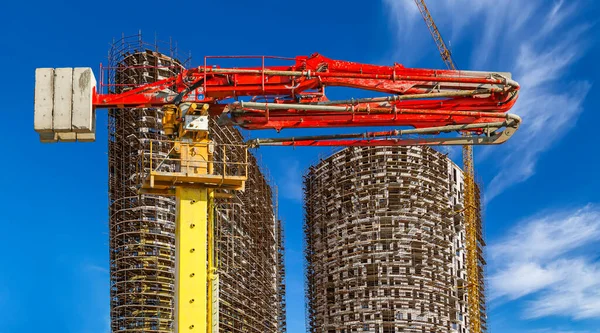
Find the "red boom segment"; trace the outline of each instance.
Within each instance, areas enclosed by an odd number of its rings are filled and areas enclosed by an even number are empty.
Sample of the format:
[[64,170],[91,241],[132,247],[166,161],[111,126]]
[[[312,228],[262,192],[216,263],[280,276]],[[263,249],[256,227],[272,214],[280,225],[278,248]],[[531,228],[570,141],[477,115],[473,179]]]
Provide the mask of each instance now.
[[[227,113],[232,123],[247,129],[280,129],[289,128],[375,126],[408,126],[420,129],[435,128],[447,126],[481,124],[470,127],[470,131],[478,135],[485,133],[490,134],[491,123],[501,123],[501,126],[495,126],[492,131],[502,127],[517,129],[521,118],[507,114],[517,100],[519,85],[506,74],[483,72],[407,68],[397,63],[392,66],[381,66],[329,59],[318,54],[307,56],[298,56],[292,66],[233,68],[202,66],[189,69],[175,77],[139,87],[120,94],[96,94],[93,103],[95,107],[156,107],[183,102],[211,103],[210,113],[215,116]],[[329,101],[325,94],[326,86],[348,87],[388,94],[391,96],[339,101]],[[433,130],[421,134],[436,134],[447,130]],[[241,96],[247,101],[238,101]]]

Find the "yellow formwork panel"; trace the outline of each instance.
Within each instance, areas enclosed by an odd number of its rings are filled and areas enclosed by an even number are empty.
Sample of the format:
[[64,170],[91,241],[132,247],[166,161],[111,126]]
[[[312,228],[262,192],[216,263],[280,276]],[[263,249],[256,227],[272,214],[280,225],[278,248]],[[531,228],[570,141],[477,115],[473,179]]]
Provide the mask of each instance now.
[[175,313],[176,323],[175,332],[206,333],[208,329],[207,306],[208,295],[207,291],[208,271],[207,266],[208,190],[204,187],[176,187],[177,204],[176,239],[176,275],[176,300]]

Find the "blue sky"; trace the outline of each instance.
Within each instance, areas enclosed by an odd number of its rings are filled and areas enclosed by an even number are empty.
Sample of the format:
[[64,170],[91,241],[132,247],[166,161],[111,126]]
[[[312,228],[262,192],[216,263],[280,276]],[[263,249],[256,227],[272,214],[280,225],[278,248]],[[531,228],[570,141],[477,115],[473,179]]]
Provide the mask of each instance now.
[[[0,94],[6,102],[0,111],[4,125],[0,135],[3,154],[0,175],[3,184],[0,221],[2,228],[0,282],[0,333],[27,332],[43,329],[48,332],[107,332],[109,319],[108,297],[107,164],[106,112],[100,111],[96,143],[41,145],[33,129],[33,88],[35,67],[96,67],[104,61],[112,38],[141,31],[148,37],[174,38],[182,51],[190,50],[198,65],[203,55],[259,54],[293,56],[318,52],[332,58],[383,64],[397,62],[414,67],[443,68],[443,64],[412,0],[334,1],[236,1],[178,2],[169,7],[168,2],[147,0],[143,7],[127,1],[95,3],[60,1],[47,2],[27,1],[3,2],[0,6],[2,80]],[[514,112],[524,117],[524,126],[506,145],[475,149],[477,172],[485,190],[485,218],[488,249],[489,320],[492,332],[599,332],[600,322],[600,185],[597,134],[599,96],[595,91],[600,66],[596,64],[599,51],[597,20],[600,6],[593,1],[555,1],[429,0],[429,6],[461,69],[511,71],[523,90]],[[304,331],[301,175],[307,166],[329,151],[315,148],[260,148],[261,159],[279,188],[280,215],[286,222],[287,252],[288,327],[291,333]],[[459,151],[451,151],[452,156],[460,158]]]

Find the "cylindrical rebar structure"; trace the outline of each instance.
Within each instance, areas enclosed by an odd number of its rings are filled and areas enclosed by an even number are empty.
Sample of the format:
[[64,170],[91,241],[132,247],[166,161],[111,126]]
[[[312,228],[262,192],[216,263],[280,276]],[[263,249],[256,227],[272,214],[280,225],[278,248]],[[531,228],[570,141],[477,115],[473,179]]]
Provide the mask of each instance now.
[[[243,333],[286,332],[285,317],[285,299],[283,255],[283,231],[281,221],[277,219],[272,189],[259,167],[257,159],[253,154],[248,154],[249,168],[245,191],[235,193],[234,199],[216,199],[215,222],[217,226],[218,258],[220,289],[219,320],[220,332]],[[212,120],[210,124],[211,137],[215,142],[229,144],[241,144],[244,140],[240,132],[230,127],[219,127]]]
[[[113,332],[151,331],[158,332],[172,332],[174,299],[175,235],[175,198],[152,195],[138,195],[138,188],[146,171],[140,163],[140,156],[150,154],[150,140],[166,140],[162,130],[162,110],[155,108],[138,108],[134,109],[113,109],[109,111],[109,136],[110,260],[111,282],[111,328]],[[183,70],[184,66],[172,57],[150,50],[151,46],[145,44],[136,38],[124,38],[113,45],[109,59],[109,87],[116,92],[122,92],[141,84],[149,83],[173,76]],[[167,154],[169,146],[154,146],[154,153]]]
[[307,326],[310,333],[384,332],[461,332],[467,327],[464,288],[464,224],[459,204],[462,200],[462,175],[460,170],[447,156],[427,147],[401,147],[377,147],[347,148],[333,154],[310,168],[304,179],[305,197],[305,228],[307,273]]
[[[114,109],[109,111],[109,201],[111,305],[111,332],[173,332],[175,261],[175,198],[155,195],[138,195],[138,189],[148,171],[147,158],[150,154],[150,141],[154,141],[152,148],[154,157],[162,153],[166,157],[170,149],[169,144],[157,144],[156,140],[167,140],[162,129],[162,110],[154,108]],[[283,267],[279,259],[280,223],[275,214],[270,186],[257,165],[255,158],[251,154],[246,192],[234,193],[232,199],[217,199],[215,203],[215,215],[220,301],[218,320],[220,332],[283,332],[285,325],[280,324],[284,301],[282,293]],[[137,36],[125,37],[114,43],[109,55],[108,76],[108,89],[113,92],[122,92],[142,84],[149,83],[175,75],[185,67],[176,59],[175,50],[168,44],[169,54],[158,53],[156,44],[146,44]],[[241,144],[244,138],[237,130],[218,126],[211,122],[211,138],[218,144]],[[167,163],[160,166],[164,171],[172,167]]]

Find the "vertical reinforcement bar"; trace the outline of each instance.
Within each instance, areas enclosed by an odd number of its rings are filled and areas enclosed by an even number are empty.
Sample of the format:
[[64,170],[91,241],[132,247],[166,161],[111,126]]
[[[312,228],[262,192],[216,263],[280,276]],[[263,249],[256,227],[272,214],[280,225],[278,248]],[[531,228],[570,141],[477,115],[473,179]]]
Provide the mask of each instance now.
[[479,282],[480,268],[478,257],[478,250],[479,246],[478,237],[478,230],[480,221],[477,218],[477,208],[475,200],[474,165],[472,147],[467,145],[463,147],[464,203],[465,227],[466,256],[468,312],[468,321],[469,331],[473,333],[479,333],[483,332],[481,322],[482,313],[481,308],[480,281]]
[[218,267],[217,250],[215,239],[215,233],[216,229],[215,222],[214,190],[208,190],[208,273],[208,279],[209,283],[208,292],[208,333],[218,333],[218,319],[219,305],[218,298],[219,296],[218,291],[219,285],[217,267]]
[[[478,248],[479,248],[477,231],[481,222],[477,217],[477,212],[478,208],[475,203],[475,198],[474,167],[472,146],[468,145],[464,145],[462,150],[463,154],[464,196],[466,235],[465,234],[466,250],[466,254],[468,313],[468,325],[470,333],[482,333],[484,330],[482,326],[481,319],[485,314],[482,310],[482,295],[480,295],[483,290],[480,285],[479,277],[482,269],[478,263]],[[424,0],[414,0],[434,40],[443,61],[450,70],[457,70],[450,51],[447,47],[430,13]],[[467,132],[462,136],[468,136],[471,134]]]
[[175,333],[192,332],[206,333],[208,326],[207,305],[208,295],[207,284],[208,278],[207,273],[208,235],[208,190],[204,187],[176,187],[177,209],[176,234],[176,284]]

